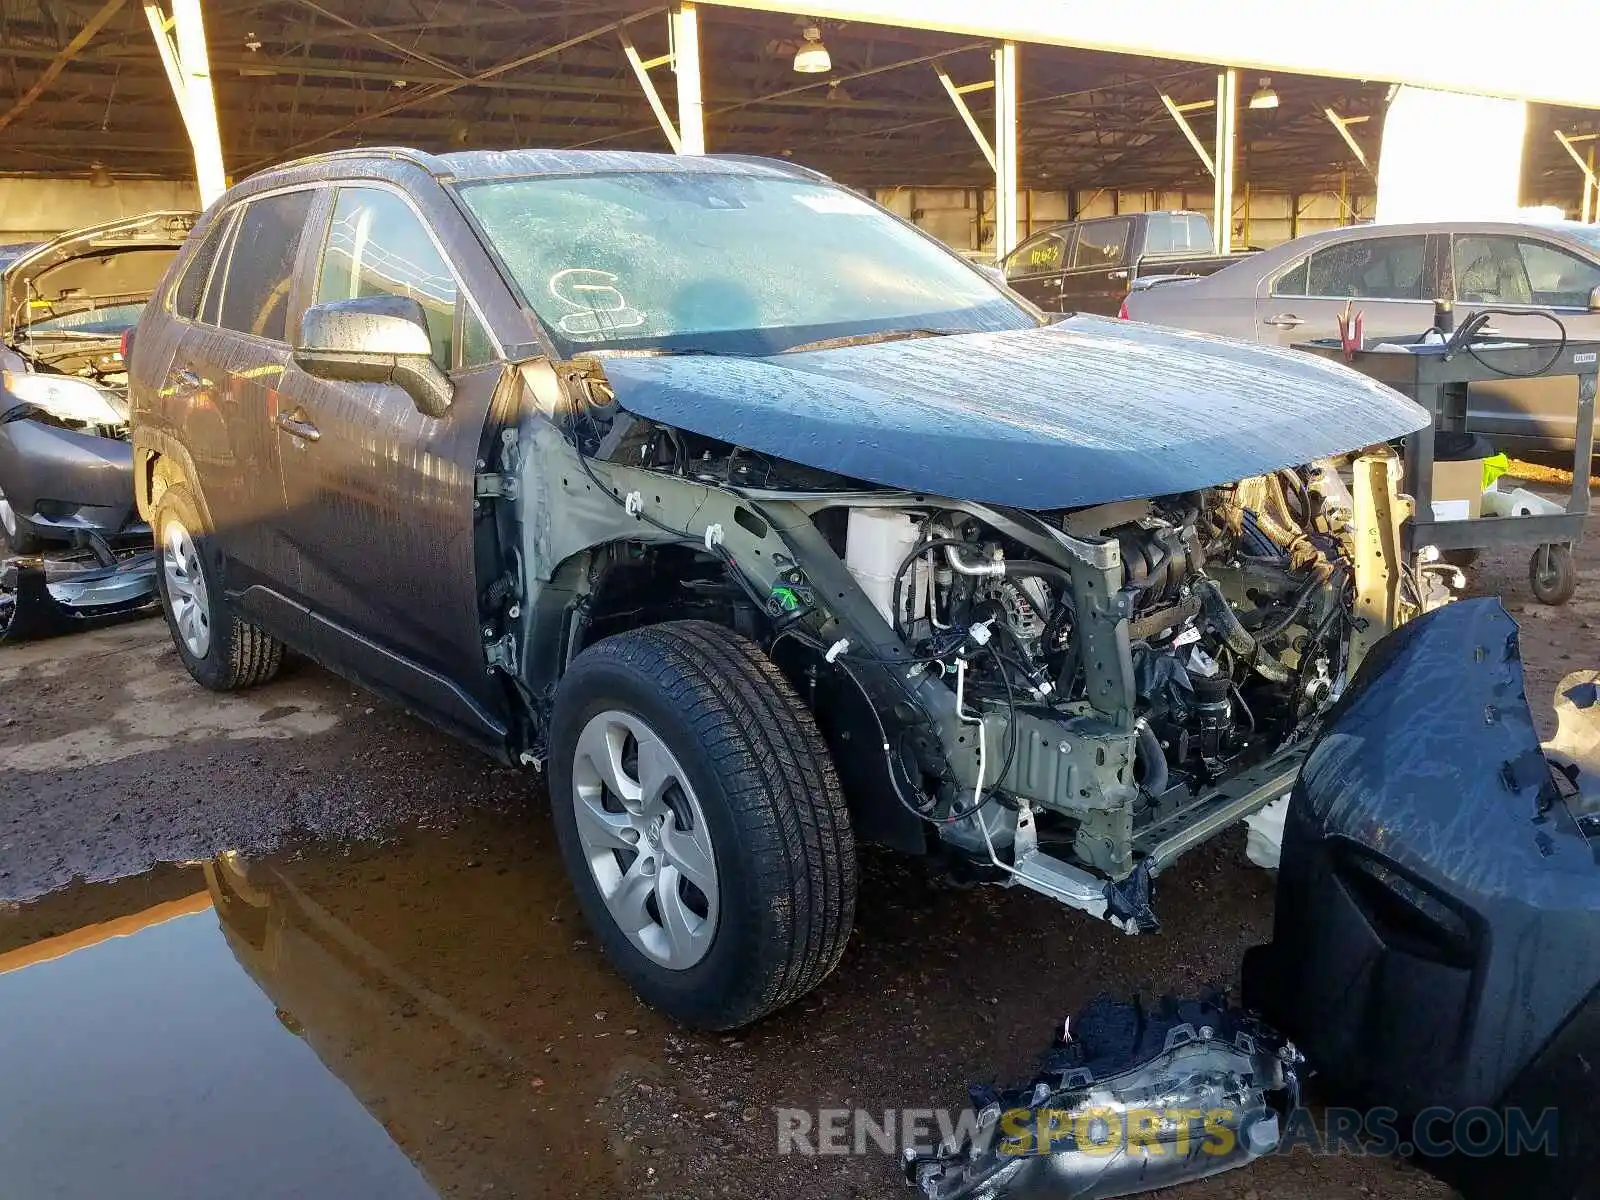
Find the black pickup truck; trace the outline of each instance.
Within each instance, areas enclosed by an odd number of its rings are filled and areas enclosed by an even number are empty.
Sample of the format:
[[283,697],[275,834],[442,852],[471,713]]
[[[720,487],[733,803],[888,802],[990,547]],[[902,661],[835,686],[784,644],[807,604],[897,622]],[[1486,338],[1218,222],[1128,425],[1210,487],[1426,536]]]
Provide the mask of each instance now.
[[1206,276],[1237,260],[1239,255],[1218,256],[1208,253],[1213,244],[1211,225],[1203,214],[1184,211],[1159,211],[1068,222],[1040,231],[1023,242],[999,263],[1009,286],[1047,311],[1116,315],[1135,278],[1156,275]]

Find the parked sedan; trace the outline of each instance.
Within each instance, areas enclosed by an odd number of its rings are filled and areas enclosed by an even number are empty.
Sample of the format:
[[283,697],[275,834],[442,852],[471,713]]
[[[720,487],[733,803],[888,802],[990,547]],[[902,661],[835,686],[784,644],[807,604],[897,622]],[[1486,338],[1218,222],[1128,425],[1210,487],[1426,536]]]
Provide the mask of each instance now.
[[[1559,332],[1544,313],[1558,317],[1568,338],[1600,339],[1600,226],[1566,223],[1450,223],[1348,227],[1307,235],[1201,278],[1143,282],[1128,298],[1123,312],[1132,319],[1283,345],[1337,334],[1336,316],[1349,304],[1363,313],[1367,338],[1421,333],[1432,324],[1435,298],[1453,299],[1457,324],[1478,309],[1496,309],[1491,328],[1510,337],[1552,338]],[[1504,448],[1520,450],[1570,450],[1574,443],[1576,388],[1570,377],[1473,384],[1468,397],[1468,426]]]

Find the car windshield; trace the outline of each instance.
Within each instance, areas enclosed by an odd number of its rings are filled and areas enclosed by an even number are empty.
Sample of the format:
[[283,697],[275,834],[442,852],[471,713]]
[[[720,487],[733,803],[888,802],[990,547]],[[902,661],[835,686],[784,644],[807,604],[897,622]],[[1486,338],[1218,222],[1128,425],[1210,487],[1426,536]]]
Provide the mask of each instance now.
[[1588,225],[1571,222],[1567,222],[1561,228],[1565,235],[1585,244],[1594,250],[1600,253],[1600,225]]
[[699,171],[537,177],[464,184],[459,191],[507,268],[524,304],[535,312],[563,353],[607,348],[764,355],[829,338],[928,330],[958,332],[1017,329],[1038,325],[1038,319],[971,266],[875,206],[835,185],[809,180]]
[[134,302],[120,302],[97,307],[91,307],[56,315],[50,314],[48,305],[44,305],[38,310],[40,314],[23,325],[29,334],[53,333],[118,336],[138,323],[146,302],[141,300]]

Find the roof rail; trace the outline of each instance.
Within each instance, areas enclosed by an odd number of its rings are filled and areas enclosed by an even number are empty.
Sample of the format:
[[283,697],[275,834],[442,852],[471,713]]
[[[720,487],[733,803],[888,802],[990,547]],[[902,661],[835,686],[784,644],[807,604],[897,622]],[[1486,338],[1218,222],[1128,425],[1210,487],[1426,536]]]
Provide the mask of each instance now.
[[323,152],[280,163],[269,169],[276,170],[324,161],[363,158],[394,159],[410,162],[434,174],[448,174],[448,165],[436,155],[412,148],[399,146],[371,146],[367,147],[348,147]]

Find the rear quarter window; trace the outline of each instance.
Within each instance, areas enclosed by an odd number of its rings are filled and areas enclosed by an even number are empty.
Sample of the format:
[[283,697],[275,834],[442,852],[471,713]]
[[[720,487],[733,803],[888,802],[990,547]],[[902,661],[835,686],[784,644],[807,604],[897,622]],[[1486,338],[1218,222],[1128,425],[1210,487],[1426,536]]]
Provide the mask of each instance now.
[[1309,259],[1302,259],[1298,264],[1278,276],[1272,287],[1272,294],[1279,296],[1303,297],[1307,295]]
[[234,215],[230,210],[213,222],[196,247],[183,271],[173,297],[173,311],[179,316],[191,320],[198,319],[202,297],[219,249]]

